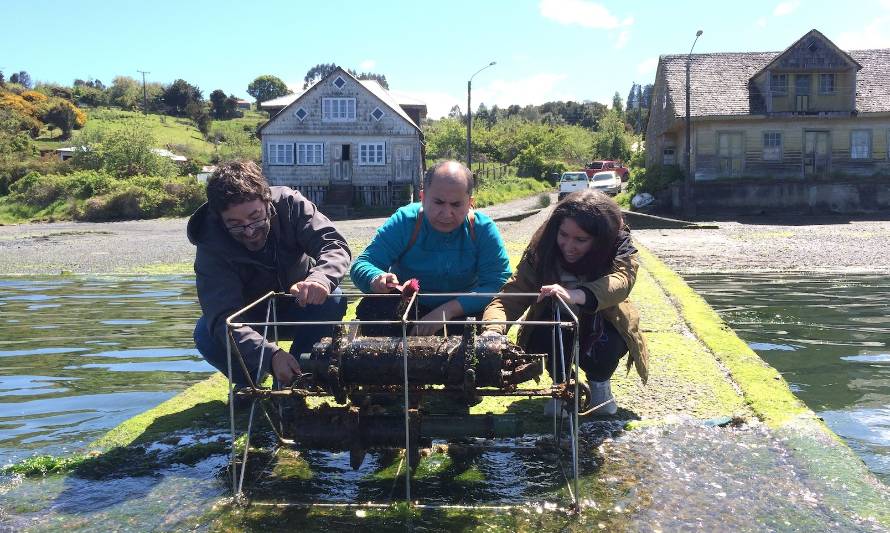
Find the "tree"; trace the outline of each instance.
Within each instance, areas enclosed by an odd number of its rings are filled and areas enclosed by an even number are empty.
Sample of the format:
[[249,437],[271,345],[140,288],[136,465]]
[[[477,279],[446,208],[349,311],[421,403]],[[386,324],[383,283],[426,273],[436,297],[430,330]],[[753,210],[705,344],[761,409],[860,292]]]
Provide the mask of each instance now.
[[210,115],[205,105],[202,102],[190,101],[184,111],[187,116],[193,121],[200,132],[206,136],[209,132],[212,120]]
[[62,139],[68,139],[72,130],[82,128],[86,120],[86,116],[69,101],[61,98],[53,98],[47,101],[45,110],[42,116],[43,121],[48,124],[56,127],[62,131]]
[[176,165],[167,158],[157,155],[153,150],[156,140],[145,125],[138,121],[131,121],[121,128],[86,131],[80,134],[78,144],[73,160],[74,166],[81,169],[102,170],[118,178],[123,178],[139,175],[167,177],[177,176],[178,172]]
[[273,75],[260,75],[248,85],[247,92],[249,95],[255,98],[258,104],[262,102],[283,96],[291,93],[286,84],[279,78]]
[[448,118],[454,118],[458,119],[463,120],[463,114],[459,105],[454,105],[450,110],[448,114]]
[[[303,89],[306,89],[332,73],[338,66],[333,63],[327,64],[317,64],[308,70],[304,78],[304,84]],[[385,89],[390,89],[387,81],[385,75],[372,72],[365,72],[359,73],[353,69],[346,69],[348,73],[360,80],[375,80]]]
[[209,94],[213,116],[215,119],[221,119],[226,118],[226,109],[225,105],[227,97],[224,91],[217,89]]
[[331,63],[329,64],[318,64],[309,69],[304,77],[304,83],[303,88],[304,90],[325,77],[337,68],[336,64]]
[[169,107],[173,114],[178,115],[187,114],[186,109],[191,103],[199,103],[203,102],[203,97],[199,88],[182,79],[177,79],[164,91],[163,98],[164,103]]
[[9,80],[11,84],[12,83],[19,84],[26,88],[32,88],[32,82],[30,76],[27,71],[22,70],[18,72],[11,75]]
[[108,98],[111,105],[118,106],[126,110],[130,110],[135,109],[142,98],[142,92],[140,84],[133,78],[125,76],[118,76],[113,79],[112,86],[108,89]]
[[626,161],[631,155],[629,135],[626,132],[626,126],[620,110],[616,109],[612,109],[600,122],[598,130],[594,135],[594,154],[597,159],[610,159]]
[[5,87],[5,79],[4,75],[2,71],[0,71],[0,87]]

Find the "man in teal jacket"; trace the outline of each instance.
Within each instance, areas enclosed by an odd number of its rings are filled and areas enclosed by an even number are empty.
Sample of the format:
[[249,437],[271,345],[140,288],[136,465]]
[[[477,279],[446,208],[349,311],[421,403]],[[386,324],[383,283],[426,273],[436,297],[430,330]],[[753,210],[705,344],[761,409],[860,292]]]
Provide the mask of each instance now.
[[[508,256],[495,223],[485,214],[471,211],[475,181],[470,170],[457,161],[446,161],[437,164],[426,173],[420,202],[401,207],[378,230],[373,240],[351,267],[352,282],[363,292],[383,294],[391,292],[401,283],[417,277],[421,288],[420,320],[455,320],[480,313],[492,298],[488,297],[460,296],[455,298],[434,296],[429,293],[483,292],[497,293],[511,275]],[[366,298],[357,311],[357,319],[395,319],[395,298]],[[411,333],[415,335],[431,335],[442,329],[442,324],[418,324]],[[389,328],[387,334],[401,334],[400,330]],[[363,328],[366,335],[370,328]]]

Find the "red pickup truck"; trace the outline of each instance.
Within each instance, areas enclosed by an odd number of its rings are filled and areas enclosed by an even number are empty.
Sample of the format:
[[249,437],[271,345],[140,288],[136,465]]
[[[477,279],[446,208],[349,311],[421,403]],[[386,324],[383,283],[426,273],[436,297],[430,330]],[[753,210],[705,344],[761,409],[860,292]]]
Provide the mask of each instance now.
[[629,169],[623,165],[620,161],[608,160],[600,160],[596,161],[593,161],[585,166],[585,171],[590,179],[596,172],[613,170],[623,181],[627,181],[629,174]]

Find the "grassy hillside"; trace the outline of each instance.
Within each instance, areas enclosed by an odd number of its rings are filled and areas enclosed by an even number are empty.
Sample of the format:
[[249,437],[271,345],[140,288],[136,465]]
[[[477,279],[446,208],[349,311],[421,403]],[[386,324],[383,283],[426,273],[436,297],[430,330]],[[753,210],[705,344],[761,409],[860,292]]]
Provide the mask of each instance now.
[[[114,108],[96,108],[87,111],[88,118],[83,130],[74,132],[71,139],[60,141],[58,136],[52,137],[46,135],[38,138],[36,142],[40,150],[50,150],[66,146],[76,146],[78,137],[82,134],[100,129],[118,129],[133,121],[137,121],[148,129],[157,140],[159,147],[165,147],[175,152],[204,163],[210,161],[216,148],[212,142],[208,142],[188,118],[154,114],[144,115],[140,112],[126,111]],[[211,134],[218,133],[228,138],[239,133],[254,132],[258,125],[267,121],[267,114],[249,110],[242,118],[212,121]],[[58,135],[60,130],[52,130]]]

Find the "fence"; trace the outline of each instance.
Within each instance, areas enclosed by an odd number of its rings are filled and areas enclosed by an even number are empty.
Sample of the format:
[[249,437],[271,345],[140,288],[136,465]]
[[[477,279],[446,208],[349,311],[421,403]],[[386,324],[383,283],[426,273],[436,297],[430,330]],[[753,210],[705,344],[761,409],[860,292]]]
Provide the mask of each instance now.
[[353,187],[353,205],[364,207],[389,207],[403,205],[411,201],[411,186],[408,184],[391,184],[389,185],[357,185]]
[[509,165],[505,164],[481,162],[478,164],[473,164],[473,171],[478,185],[502,179],[511,173],[511,169]]
[[328,187],[319,185],[301,185],[295,187],[300,193],[316,205],[324,205]]

